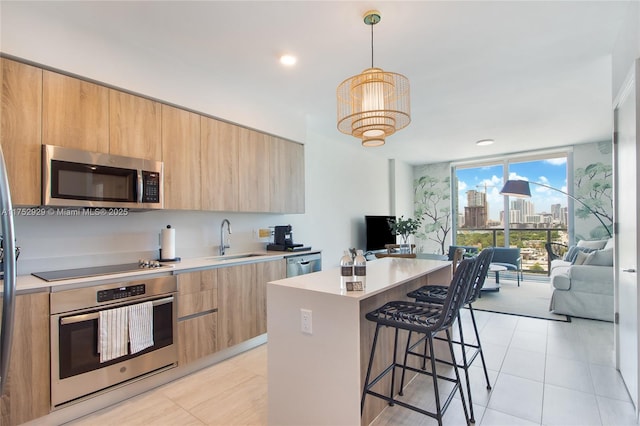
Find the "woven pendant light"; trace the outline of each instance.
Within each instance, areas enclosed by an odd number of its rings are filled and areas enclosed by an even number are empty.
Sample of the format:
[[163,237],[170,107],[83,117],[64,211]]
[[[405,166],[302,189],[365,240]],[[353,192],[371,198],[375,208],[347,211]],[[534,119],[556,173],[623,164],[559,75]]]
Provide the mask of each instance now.
[[362,73],[344,80],[337,88],[337,100],[338,128],[341,132],[352,135],[362,140],[362,145],[368,147],[384,145],[386,137],[407,126],[410,122],[410,109],[409,80],[399,73],[387,72],[373,66],[373,26],[380,21],[380,13],[376,11],[368,11],[364,17],[364,23],[371,26],[371,41],[372,59],[371,68],[365,69]]

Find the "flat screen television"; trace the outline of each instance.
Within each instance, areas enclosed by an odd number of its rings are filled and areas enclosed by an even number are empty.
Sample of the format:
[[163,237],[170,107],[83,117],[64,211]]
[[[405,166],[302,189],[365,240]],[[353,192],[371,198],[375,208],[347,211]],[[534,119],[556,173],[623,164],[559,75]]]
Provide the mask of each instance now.
[[385,249],[385,244],[396,244],[396,235],[392,232],[391,226],[396,220],[396,216],[365,216],[366,242],[366,251],[371,251]]

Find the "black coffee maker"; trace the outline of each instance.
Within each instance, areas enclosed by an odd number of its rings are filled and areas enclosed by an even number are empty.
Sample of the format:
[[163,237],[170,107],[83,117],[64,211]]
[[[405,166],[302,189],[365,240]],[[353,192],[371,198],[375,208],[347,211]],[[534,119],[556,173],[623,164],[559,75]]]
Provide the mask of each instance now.
[[292,229],[291,225],[285,225],[281,226],[274,226],[274,242],[267,245],[267,250],[280,251],[296,251],[300,250],[309,249],[303,247],[303,244],[297,244],[293,242]]

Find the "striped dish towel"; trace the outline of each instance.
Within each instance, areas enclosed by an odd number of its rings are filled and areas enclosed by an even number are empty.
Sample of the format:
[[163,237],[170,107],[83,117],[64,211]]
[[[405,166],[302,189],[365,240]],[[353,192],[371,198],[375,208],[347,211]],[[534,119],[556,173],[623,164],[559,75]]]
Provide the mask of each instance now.
[[129,321],[129,339],[131,351],[132,354],[139,352],[149,347],[154,345],[153,336],[153,306],[152,302],[145,302],[135,305],[131,305],[128,307]]
[[128,354],[128,349],[127,345],[128,341],[128,311],[127,307],[118,308],[105,310],[99,312],[99,325],[98,351],[100,354],[100,363],[105,362]]

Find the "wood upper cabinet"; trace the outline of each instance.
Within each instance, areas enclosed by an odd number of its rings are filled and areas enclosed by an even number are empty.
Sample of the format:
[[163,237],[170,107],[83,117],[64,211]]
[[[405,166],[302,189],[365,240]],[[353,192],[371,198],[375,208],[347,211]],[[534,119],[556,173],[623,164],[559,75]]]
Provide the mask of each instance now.
[[270,149],[270,211],[277,213],[304,213],[305,209],[305,178],[304,155],[304,145],[287,141],[277,137],[269,137]]
[[244,212],[270,212],[270,182],[269,178],[270,168],[268,136],[262,133],[252,130],[240,127],[238,139],[239,149],[239,162],[238,166],[239,174],[239,211]]
[[200,161],[201,155],[200,142],[200,115],[166,105],[162,105],[162,156],[164,163],[164,208],[178,210],[201,210],[201,170]]
[[109,88],[92,83],[45,70],[43,77],[42,143],[47,144],[98,152],[109,153]]
[[164,162],[164,208],[171,210],[199,210],[244,212],[304,213],[304,146],[251,129],[214,119],[80,79],[1,58],[2,103],[0,136],[15,205],[41,205],[41,144],[53,145]]
[[201,138],[202,196],[202,209],[216,211],[239,211],[239,170],[238,139],[240,128],[235,125],[206,117],[201,117]]
[[162,116],[160,103],[119,91],[110,89],[109,94],[109,150],[110,154],[140,158],[157,161],[162,161],[162,146],[161,142],[162,128]]
[[38,68],[0,57],[0,78],[2,85],[0,119],[0,139],[5,160],[13,204],[31,206],[41,204],[41,141],[42,79],[42,70]]
[[35,293],[16,296],[15,321],[15,326],[7,384],[4,395],[0,398],[0,424],[8,426],[21,424],[34,419],[48,414],[50,406],[50,369],[49,297],[49,293]]

